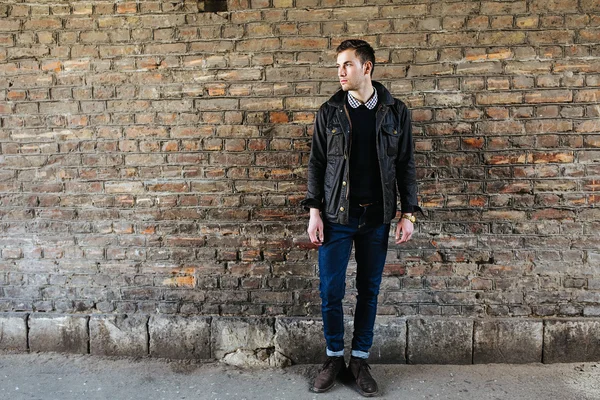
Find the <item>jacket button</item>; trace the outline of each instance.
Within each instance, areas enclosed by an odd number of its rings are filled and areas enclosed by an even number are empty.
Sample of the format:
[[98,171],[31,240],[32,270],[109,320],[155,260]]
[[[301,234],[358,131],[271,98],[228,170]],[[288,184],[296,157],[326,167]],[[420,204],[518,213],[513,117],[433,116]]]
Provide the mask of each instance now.
[[348,156],[344,155],[344,159],[347,159],[347,157]]
[[397,134],[397,130],[394,130],[393,133],[395,136]]
[[344,212],[343,211],[346,209],[344,207],[340,207],[340,211]]
[[345,182],[347,181],[343,181],[342,184],[344,186],[346,186],[347,183]]

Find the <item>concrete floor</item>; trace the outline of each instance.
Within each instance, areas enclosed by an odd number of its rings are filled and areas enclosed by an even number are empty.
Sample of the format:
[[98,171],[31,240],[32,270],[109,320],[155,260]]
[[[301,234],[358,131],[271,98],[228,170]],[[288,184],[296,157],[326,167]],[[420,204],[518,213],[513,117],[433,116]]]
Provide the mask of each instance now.
[[[111,358],[83,355],[67,355],[48,353],[32,354],[0,354],[0,400],[42,399],[79,400],[109,399],[114,400],[138,399],[142,400],[209,399],[363,399],[353,388],[339,383],[327,394],[315,394],[308,391],[309,383],[320,366],[314,365],[295,366],[281,370],[245,370],[216,363],[201,363],[148,359]],[[415,399],[536,399],[585,400],[600,399],[600,363],[578,363],[574,364],[537,364],[517,365],[495,364],[458,366],[454,365],[372,365],[372,372],[379,382],[382,393],[379,398],[411,400]]]

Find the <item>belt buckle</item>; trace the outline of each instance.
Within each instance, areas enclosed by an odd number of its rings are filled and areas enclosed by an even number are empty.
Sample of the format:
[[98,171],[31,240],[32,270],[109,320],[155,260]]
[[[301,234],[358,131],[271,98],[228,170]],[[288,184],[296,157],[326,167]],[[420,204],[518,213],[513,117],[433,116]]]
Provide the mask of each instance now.
[[359,202],[359,206],[364,207],[365,207],[375,204],[372,202],[370,203],[360,204]]

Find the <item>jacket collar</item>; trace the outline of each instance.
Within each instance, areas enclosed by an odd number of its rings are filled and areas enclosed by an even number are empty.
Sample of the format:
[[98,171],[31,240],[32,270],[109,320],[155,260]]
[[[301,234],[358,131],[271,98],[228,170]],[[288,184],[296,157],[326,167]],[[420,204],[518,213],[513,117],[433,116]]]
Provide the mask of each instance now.
[[[379,100],[382,104],[389,105],[393,104],[394,100],[390,92],[380,83],[376,81],[372,81],[372,85],[377,91],[378,96]],[[347,93],[340,89],[328,100],[328,103],[333,106],[338,107],[343,106],[346,100]]]

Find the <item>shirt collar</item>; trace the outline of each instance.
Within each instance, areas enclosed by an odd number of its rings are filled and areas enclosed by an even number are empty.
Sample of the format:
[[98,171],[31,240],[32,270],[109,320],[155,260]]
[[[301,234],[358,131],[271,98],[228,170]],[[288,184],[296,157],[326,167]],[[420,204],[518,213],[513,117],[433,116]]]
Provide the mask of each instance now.
[[[377,104],[378,100],[378,94],[376,89],[374,87],[374,92],[370,99],[366,102],[364,104],[367,108],[371,110],[374,109]],[[362,103],[358,100],[353,97],[349,91],[348,94],[348,101],[351,107],[354,108],[358,108]]]

